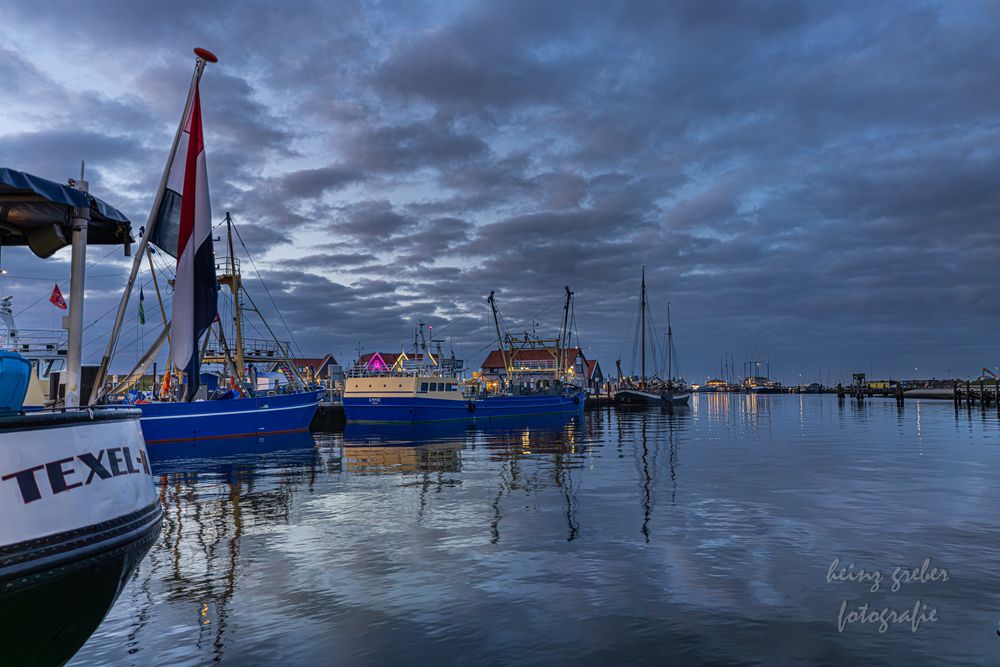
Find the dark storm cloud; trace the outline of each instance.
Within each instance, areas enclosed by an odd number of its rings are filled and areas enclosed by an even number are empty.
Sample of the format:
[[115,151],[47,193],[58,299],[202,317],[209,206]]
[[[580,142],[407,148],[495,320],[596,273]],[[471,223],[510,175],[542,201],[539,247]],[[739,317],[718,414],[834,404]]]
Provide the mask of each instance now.
[[300,170],[285,174],[281,179],[282,193],[286,196],[293,198],[312,198],[317,197],[330,190],[339,188],[363,179],[363,175],[359,173],[337,165],[331,165],[326,167]]
[[380,244],[387,241],[396,234],[413,226],[415,221],[395,211],[391,203],[386,200],[374,200],[372,201],[362,201],[351,205],[339,213],[338,220],[331,225],[333,233],[343,234],[356,240],[363,244]]
[[436,166],[465,161],[485,154],[489,148],[483,140],[473,135],[458,131],[451,122],[443,118],[436,117],[431,119],[410,122],[400,125],[372,127],[364,127],[347,135],[343,140],[343,149],[351,165],[364,170],[391,171],[406,169],[412,170],[424,166]]
[[289,260],[285,260],[286,265],[294,267],[334,270],[347,266],[353,266],[365,264],[371,266],[376,263],[375,255],[368,253],[342,253],[338,254],[318,253]]
[[[888,2],[606,2],[312,3],[218,3],[195,8],[112,1],[99,3],[67,25],[60,19],[70,4],[17,1],[7,9],[23,35],[1,30],[0,72],[12,101],[7,122],[0,121],[0,162],[63,181],[85,157],[101,195],[144,222],[190,75],[189,44],[212,45],[223,59],[207,71],[202,86],[214,211],[231,210],[260,265],[305,351],[352,353],[358,341],[393,349],[406,341],[415,320],[429,318],[466,352],[480,350],[490,337],[484,296],[496,289],[506,319],[520,328],[537,319],[555,330],[563,284],[577,292],[577,320],[582,340],[608,371],[630,345],[640,266],[645,265],[658,320],[670,300],[686,371],[700,377],[716,368],[722,351],[769,350],[779,373],[822,363],[847,373],[874,360],[876,374],[912,367],[977,368],[990,361],[997,312],[1000,128],[997,122],[1000,13],[994,3]],[[27,50],[25,44],[43,42],[57,24],[63,38],[96,51],[114,37],[123,90],[90,85],[87,64]],[[80,71],[73,85],[53,73],[53,66]]]

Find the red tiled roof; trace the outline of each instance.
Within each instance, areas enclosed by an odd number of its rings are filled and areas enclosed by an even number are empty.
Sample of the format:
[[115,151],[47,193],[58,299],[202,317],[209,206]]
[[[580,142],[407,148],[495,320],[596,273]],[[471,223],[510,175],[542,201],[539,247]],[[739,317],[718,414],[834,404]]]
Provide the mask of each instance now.
[[[522,361],[554,361],[553,351],[546,349],[528,349],[519,351],[516,356],[516,359]],[[504,368],[503,353],[499,350],[492,350],[482,364],[482,368]],[[565,350],[565,358],[568,367],[575,361],[576,357],[582,355],[582,350],[578,347]]]
[[597,359],[587,360],[587,375],[589,379],[593,376],[595,369],[597,365]]
[[[321,358],[293,358],[289,360],[291,364],[295,369],[300,370],[304,368],[309,368],[315,374],[319,374],[323,367],[329,363],[336,365],[336,361],[332,354],[329,354]],[[276,362],[272,368],[272,372],[280,365]]]

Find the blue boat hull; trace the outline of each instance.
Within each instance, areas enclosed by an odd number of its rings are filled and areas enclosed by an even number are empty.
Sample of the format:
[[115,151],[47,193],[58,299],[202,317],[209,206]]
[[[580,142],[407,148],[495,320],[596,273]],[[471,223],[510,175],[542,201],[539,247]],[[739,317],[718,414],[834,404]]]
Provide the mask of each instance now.
[[345,419],[352,423],[404,423],[446,421],[478,421],[530,415],[574,413],[583,410],[585,397],[582,391],[574,394],[561,395],[495,396],[466,401],[435,399],[418,396],[369,398],[344,396]]
[[[322,395],[322,391],[309,391],[300,393],[261,397],[182,403],[151,403],[138,405],[142,411],[141,426],[147,446],[173,442],[242,437],[301,431],[308,429]],[[150,447],[151,456],[156,451],[156,447]]]

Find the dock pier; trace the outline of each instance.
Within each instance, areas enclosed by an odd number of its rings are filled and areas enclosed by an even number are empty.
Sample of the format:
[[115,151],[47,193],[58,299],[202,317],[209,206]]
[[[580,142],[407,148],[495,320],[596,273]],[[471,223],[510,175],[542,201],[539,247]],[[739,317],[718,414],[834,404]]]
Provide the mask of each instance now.
[[320,403],[310,425],[310,431],[339,431],[343,429],[346,422],[343,403],[339,402],[324,401]]

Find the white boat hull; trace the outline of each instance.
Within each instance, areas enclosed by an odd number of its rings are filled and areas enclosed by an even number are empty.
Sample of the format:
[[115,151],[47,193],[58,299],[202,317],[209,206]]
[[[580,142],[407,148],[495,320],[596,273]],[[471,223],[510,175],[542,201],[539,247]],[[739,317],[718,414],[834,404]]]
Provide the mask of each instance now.
[[60,664],[71,658],[99,624],[160,531],[162,515],[136,410],[101,410],[63,413],[38,413],[0,418],[0,641],[11,664]]

